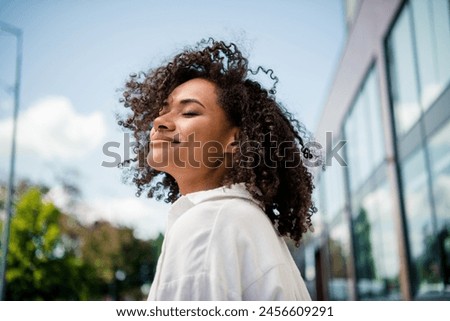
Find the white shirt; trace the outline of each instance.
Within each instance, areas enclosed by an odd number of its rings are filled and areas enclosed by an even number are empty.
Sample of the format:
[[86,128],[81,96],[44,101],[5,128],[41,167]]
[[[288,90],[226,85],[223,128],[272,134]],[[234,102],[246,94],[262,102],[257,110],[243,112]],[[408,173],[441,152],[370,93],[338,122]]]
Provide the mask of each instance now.
[[270,220],[257,204],[243,184],[236,184],[228,188],[224,187],[188,194],[179,198],[170,209],[165,237],[157,266],[156,274],[147,300],[215,300],[261,300],[265,301],[282,300],[310,300],[310,296],[299,271],[293,260],[283,238],[278,235]]

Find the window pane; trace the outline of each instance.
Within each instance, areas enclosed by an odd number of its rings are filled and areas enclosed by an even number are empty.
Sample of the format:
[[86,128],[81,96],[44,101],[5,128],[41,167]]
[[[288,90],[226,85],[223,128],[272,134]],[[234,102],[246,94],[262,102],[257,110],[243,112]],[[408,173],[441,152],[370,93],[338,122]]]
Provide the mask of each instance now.
[[447,84],[450,74],[450,38],[449,15],[448,1],[434,1],[412,0],[412,8],[414,24],[416,48],[417,55],[421,89],[421,102],[424,109],[429,107],[443,90]]
[[450,121],[446,126],[437,133],[430,141],[430,154],[432,171],[434,199],[436,209],[437,223],[437,233],[434,234],[438,249],[438,253],[441,253],[441,272],[445,286],[450,285],[450,196],[450,135]]
[[412,265],[413,288],[415,293],[419,296],[428,292],[438,290],[440,285],[439,274],[438,255],[433,240],[434,231],[433,229],[431,209],[429,198],[427,180],[427,174],[425,164],[425,155],[423,150],[419,150],[404,162],[402,174],[407,225]]
[[376,69],[372,69],[367,81],[365,89],[365,94],[367,97],[368,112],[367,119],[369,121],[370,147],[372,168],[374,168],[380,164],[384,157],[384,136],[382,128],[381,115],[381,107],[379,95],[378,79],[375,70]]
[[357,273],[357,286],[359,297],[363,300],[377,299],[390,300],[400,300],[399,279],[400,272],[398,254],[398,246],[393,221],[393,215],[390,201],[390,193],[387,182],[363,197],[357,209],[357,214],[354,219],[355,261]]
[[406,6],[397,21],[388,40],[389,71],[393,104],[397,134],[402,135],[410,129],[418,119],[420,115],[420,111],[418,95],[417,82],[415,71],[414,54],[410,14],[410,8]]
[[348,168],[350,180],[350,187],[352,192],[358,189],[367,179],[372,173],[375,168],[379,166],[384,157],[384,148],[383,135],[381,123],[381,109],[379,97],[379,91],[375,69],[372,69],[369,74],[357,98],[345,125],[345,133],[347,142],[346,147],[348,159]]
[[356,155],[357,155],[357,160],[360,164],[359,169],[360,171],[357,176],[358,178],[357,184],[358,186],[369,176],[370,172],[371,159],[370,158],[370,145],[369,132],[370,130],[367,125],[368,117],[368,108],[364,93],[363,91],[360,95],[357,101],[354,111],[356,115],[357,127],[358,147]]
[[439,85],[437,82],[437,68],[435,59],[433,59],[434,47],[435,42],[430,13],[431,9],[430,3],[427,1],[418,0],[420,1],[412,1],[412,10],[414,19],[415,37],[419,71],[420,75],[421,97],[422,106],[429,106],[429,104],[436,96],[439,91]]
[[445,88],[450,83],[450,1],[446,0],[436,0],[431,2],[433,10],[432,12],[434,25],[434,31],[436,35],[436,54],[438,75],[439,83]]
[[[326,187],[326,180],[325,173],[322,173],[321,177],[320,175],[318,194],[319,202],[318,211],[319,211],[324,214],[326,214],[328,210],[327,209]],[[313,217],[316,216],[315,214]]]
[[344,207],[345,199],[344,172],[343,173],[344,168],[336,161],[333,161],[332,165],[326,168],[326,172],[324,173],[324,177],[326,177],[325,185],[326,193],[326,206],[328,218],[328,221],[331,221],[336,214]]
[[350,187],[351,191],[355,190],[357,186],[357,180],[355,176],[359,172],[358,168],[360,164],[357,160],[358,142],[358,137],[356,133],[356,124],[357,124],[355,120],[354,113],[351,113],[347,119],[345,126],[345,131],[346,143],[344,147],[346,149],[348,170],[350,179]]
[[350,249],[350,231],[347,223],[344,218],[343,212],[340,212],[335,219],[330,230],[329,243],[330,272],[329,287],[329,295],[331,300],[349,300],[349,292],[348,261]]

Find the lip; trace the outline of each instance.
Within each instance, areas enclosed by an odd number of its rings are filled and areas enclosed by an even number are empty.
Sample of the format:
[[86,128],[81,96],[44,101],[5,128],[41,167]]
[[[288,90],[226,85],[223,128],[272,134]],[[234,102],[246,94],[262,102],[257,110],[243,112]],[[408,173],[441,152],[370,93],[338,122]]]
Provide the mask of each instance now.
[[159,135],[155,135],[150,139],[150,143],[165,142],[173,143],[176,144],[180,143],[179,141],[173,138],[165,136]]

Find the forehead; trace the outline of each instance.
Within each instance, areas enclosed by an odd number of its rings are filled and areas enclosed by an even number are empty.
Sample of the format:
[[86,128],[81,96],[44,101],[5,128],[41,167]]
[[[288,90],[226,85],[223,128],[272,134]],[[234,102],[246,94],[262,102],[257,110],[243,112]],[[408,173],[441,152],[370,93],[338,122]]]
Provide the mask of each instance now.
[[201,78],[195,78],[190,80],[183,83],[175,88],[169,95],[167,99],[168,104],[175,103],[188,98],[195,98],[203,103],[208,104],[217,104],[217,89],[216,85],[212,82]]

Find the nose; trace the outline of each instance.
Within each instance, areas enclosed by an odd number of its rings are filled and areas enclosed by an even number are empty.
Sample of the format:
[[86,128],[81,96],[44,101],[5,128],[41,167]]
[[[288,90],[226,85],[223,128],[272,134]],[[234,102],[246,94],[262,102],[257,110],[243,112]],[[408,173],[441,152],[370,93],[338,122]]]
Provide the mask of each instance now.
[[174,123],[168,115],[169,114],[163,114],[165,115],[161,115],[155,118],[153,124],[154,125],[154,129],[160,131],[171,131],[175,130],[175,125]]

